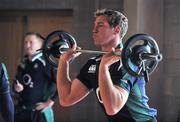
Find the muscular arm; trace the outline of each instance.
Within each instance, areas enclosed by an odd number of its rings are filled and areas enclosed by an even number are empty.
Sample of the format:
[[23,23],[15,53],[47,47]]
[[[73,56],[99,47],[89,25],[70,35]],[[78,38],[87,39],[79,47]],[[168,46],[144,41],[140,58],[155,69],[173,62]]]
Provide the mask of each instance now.
[[128,98],[129,92],[125,90],[122,88],[113,84],[110,74],[109,70],[109,66],[117,60],[118,59],[113,59],[117,57],[111,57],[109,58],[103,58],[106,59],[102,61],[100,66],[99,69],[99,86],[101,98],[103,102],[106,112],[109,115],[113,115],[117,113],[124,105],[126,102]]
[[61,56],[59,62],[57,74],[57,86],[59,97],[60,104],[64,106],[69,106],[74,104],[78,102],[84,98],[84,97],[88,95],[89,91],[78,79],[75,79],[71,81],[69,74],[69,55],[71,54],[64,54],[62,55]]

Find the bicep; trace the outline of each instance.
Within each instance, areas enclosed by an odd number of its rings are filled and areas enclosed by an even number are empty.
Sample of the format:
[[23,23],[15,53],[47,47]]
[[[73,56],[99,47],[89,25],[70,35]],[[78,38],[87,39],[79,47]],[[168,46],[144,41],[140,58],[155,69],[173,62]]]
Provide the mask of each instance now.
[[119,93],[119,97],[121,102],[119,102],[120,109],[121,108],[124,106],[128,99],[129,95],[129,91],[128,90],[123,88],[119,86],[114,85],[116,86],[115,87]]
[[71,99],[72,100],[74,104],[80,101],[84,98],[89,94],[89,90],[80,80],[76,79],[75,78],[72,82],[71,87],[71,91],[70,95]]

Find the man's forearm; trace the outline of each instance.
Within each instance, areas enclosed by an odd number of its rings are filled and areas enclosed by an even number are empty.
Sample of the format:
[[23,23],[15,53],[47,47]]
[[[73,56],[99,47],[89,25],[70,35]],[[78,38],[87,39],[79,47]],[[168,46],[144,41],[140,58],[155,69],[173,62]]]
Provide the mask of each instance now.
[[111,108],[111,107],[113,104],[113,98],[114,100],[113,93],[113,87],[114,87],[112,83],[111,79],[108,69],[109,68],[101,67],[99,69],[99,84],[98,82],[100,91],[101,98],[106,109],[108,111],[107,109]]
[[70,94],[71,88],[71,80],[69,76],[69,63],[65,61],[61,60],[59,62],[57,74],[57,88],[59,96],[60,102],[66,101],[66,100]]
[[110,115],[116,114],[122,107],[125,103],[125,102],[127,99],[128,94],[127,93],[124,89],[117,87],[113,84],[108,67],[103,67],[101,66],[99,70],[99,83],[100,93],[105,109],[106,109],[106,113]]

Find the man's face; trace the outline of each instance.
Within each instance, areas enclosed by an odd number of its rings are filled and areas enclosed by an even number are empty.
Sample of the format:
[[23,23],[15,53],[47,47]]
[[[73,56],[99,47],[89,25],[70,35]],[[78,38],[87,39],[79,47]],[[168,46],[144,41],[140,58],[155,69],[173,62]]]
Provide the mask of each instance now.
[[105,16],[101,15],[102,16],[97,16],[94,23],[93,36],[94,41],[95,45],[97,45],[104,46],[109,44],[114,38],[114,28],[110,27],[110,26]]
[[29,35],[25,37],[25,46],[24,44],[26,54],[29,56],[33,55],[37,50],[41,48],[42,44],[42,43],[39,38],[38,38],[34,35]]

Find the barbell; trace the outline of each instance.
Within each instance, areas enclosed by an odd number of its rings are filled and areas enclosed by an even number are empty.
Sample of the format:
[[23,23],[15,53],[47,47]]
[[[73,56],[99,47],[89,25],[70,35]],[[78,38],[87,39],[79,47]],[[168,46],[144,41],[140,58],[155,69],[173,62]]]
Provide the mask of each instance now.
[[[136,34],[132,36],[124,43],[124,47],[122,50],[121,54],[115,52],[115,55],[117,55],[121,56],[122,64],[125,70],[131,75],[136,77],[140,77],[144,76],[144,77],[147,82],[149,80],[149,76],[156,68],[158,64],[162,59],[162,55],[159,50],[159,48],[154,38],[147,34],[141,33],[140,34]],[[40,49],[44,56],[46,61],[52,65],[52,66],[57,67],[58,65],[58,61],[60,56],[71,48],[75,43],[77,46],[75,38],[69,33],[61,30],[58,30],[51,33],[46,37],[42,47],[42,49]],[[78,52],[94,54],[104,54],[109,52],[99,51],[89,50],[85,50],[79,49],[81,50],[75,50]]]

